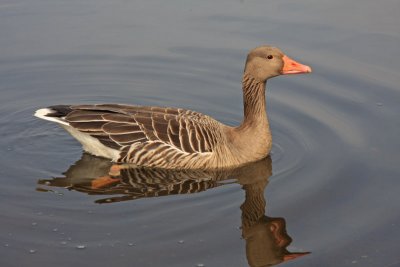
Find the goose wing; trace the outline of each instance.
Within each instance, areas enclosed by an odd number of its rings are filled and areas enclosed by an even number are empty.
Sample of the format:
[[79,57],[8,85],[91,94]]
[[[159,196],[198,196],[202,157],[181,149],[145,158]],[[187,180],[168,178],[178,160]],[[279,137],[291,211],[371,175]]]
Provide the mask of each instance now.
[[197,112],[181,109],[144,106],[138,106],[114,104],[103,104],[99,105],[83,105],[69,106],[70,112],[63,118],[69,125],[82,132],[89,134],[93,137],[97,138],[102,144],[115,149],[121,149],[129,146],[135,143],[141,143],[153,141],[157,141],[171,146],[182,151],[190,153],[201,152],[211,152],[215,146],[218,132],[218,122],[207,116]]

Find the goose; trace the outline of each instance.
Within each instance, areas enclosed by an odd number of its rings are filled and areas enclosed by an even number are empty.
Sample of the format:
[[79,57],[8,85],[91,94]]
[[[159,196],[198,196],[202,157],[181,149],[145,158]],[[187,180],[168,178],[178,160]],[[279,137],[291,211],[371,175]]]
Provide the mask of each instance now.
[[281,75],[307,73],[312,71],[310,67],[299,63],[285,55],[279,48],[268,46],[261,46],[250,50],[246,60],[242,82],[244,110],[244,118],[240,125],[234,127],[226,125],[208,116],[198,112],[179,108],[117,104],[61,105],[56,105],[37,110],[35,116],[45,120],[57,123],[81,143],[84,151],[97,156],[111,159],[117,172],[123,165],[164,168],[169,169],[220,169],[236,167],[265,158],[270,152],[272,144],[271,132],[267,115],[265,99],[266,81],[270,78]]

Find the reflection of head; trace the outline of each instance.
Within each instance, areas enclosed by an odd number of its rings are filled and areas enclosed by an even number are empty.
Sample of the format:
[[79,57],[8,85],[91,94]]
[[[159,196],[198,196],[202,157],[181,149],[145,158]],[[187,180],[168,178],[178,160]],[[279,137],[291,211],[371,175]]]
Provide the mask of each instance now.
[[286,249],[292,240],[288,235],[286,231],[286,224],[284,218],[273,218],[265,216],[265,211],[266,203],[264,195],[265,188],[268,183],[268,179],[271,174],[271,164],[270,160],[263,163],[267,163],[264,169],[268,170],[255,177],[248,176],[245,183],[239,180],[242,184],[245,191],[246,197],[244,202],[241,206],[242,214],[242,235],[246,242],[246,254],[248,262],[251,267],[258,267],[275,265],[287,260],[294,259],[309,253],[291,253]]
[[292,242],[291,238],[287,235],[285,221],[283,218],[272,218],[264,216],[257,222],[250,226],[242,228],[242,235],[246,242],[246,253],[248,264],[252,267],[258,267],[275,265],[287,260],[293,259],[308,254],[308,252],[302,253],[291,253],[285,248]]

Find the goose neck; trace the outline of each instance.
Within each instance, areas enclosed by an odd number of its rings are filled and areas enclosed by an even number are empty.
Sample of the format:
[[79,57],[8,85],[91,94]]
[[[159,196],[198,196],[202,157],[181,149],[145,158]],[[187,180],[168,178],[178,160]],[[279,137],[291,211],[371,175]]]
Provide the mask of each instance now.
[[249,75],[245,74],[243,78],[242,86],[243,90],[244,114],[244,119],[242,123],[242,127],[254,125],[254,124],[259,125],[267,122],[265,94],[266,86],[266,82],[262,82],[257,80]]

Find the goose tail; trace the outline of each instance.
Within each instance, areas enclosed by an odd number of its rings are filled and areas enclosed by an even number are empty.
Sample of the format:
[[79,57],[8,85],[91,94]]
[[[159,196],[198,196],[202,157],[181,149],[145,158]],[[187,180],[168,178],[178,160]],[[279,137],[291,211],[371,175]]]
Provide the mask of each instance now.
[[35,113],[34,116],[49,121],[55,122],[64,125],[69,126],[69,123],[65,121],[65,116],[67,116],[72,110],[69,106],[65,105],[59,105],[57,106],[53,106],[45,108],[38,109]]

